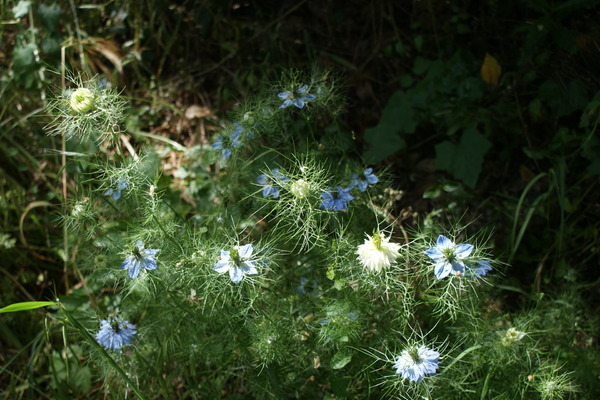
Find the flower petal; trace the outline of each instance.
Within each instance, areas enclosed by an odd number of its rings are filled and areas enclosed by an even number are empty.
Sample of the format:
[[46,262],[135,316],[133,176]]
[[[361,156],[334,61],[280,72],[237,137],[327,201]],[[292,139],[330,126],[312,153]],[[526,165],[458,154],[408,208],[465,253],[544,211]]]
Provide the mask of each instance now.
[[241,269],[234,267],[235,268],[231,268],[229,271],[230,278],[233,283],[238,284],[242,279],[244,275],[243,271]]
[[452,269],[452,264],[449,263],[445,261],[437,262],[434,268],[434,272],[437,278],[438,279],[442,279],[449,275],[451,273]]
[[469,256],[475,246],[468,244],[460,244],[455,247],[454,253],[457,258],[462,259],[463,259]]
[[253,252],[253,247],[251,244],[248,244],[238,247],[238,251],[239,255],[242,259],[247,259],[251,257]]

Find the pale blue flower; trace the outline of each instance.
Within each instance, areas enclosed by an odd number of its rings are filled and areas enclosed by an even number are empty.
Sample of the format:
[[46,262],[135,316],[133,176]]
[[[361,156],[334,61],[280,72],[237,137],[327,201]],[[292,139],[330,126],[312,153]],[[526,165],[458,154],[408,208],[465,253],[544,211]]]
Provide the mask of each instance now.
[[414,347],[407,350],[403,350],[400,356],[399,355],[394,364],[394,368],[396,368],[396,373],[401,375],[403,379],[407,378],[413,382],[418,383],[423,379],[425,375],[435,375],[438,368],[439,363],[438,359],[440,355],[439,353],[424,346],[417,347]]
[[112,349],[118,352],[121,347],[130,344],[135,334],[137,333],[135,325],[129,323],[128,321],[117,318],[109,320],[102,320],[100,328],[95,337],[97,342],[105,348],[108,349]]
[[357,186],[360,191],[363,192],[367,189],[368,185],[372,185],[380,181],[379,180],[378,177],[372,173],[373,169],[371,168],[366,168],[363,173],[366,179],[358,179],[358,174],[353,174],[350,176],[352,179],[350,186],[351,187]]
[[277,183],[284,183],[289,181],[290,179],[286,177],[276,168],[273,171],[272,175],[263,174],[257,177],[257,181],[263,188],[262,193],[263,197],[271,196],[278,199],[280,193],[280,189]]
[[221,250],[220,260],[214,265],[214,270],[219,273],[229,272],[230,280],[237,285],[245,275],[253,275],[258,273],[256,266],[256,261],[252,260],[253,248],[251,244],[240,246],[235,246],[231,251]]
[[142,240],[138,240],[135,245],[132,254],[128,255],[120,268],[129,270],[129,277],[132,279],[136,278],[142,267],[148,270],[153,270],[157,269],[157,264],[154,256],[161,250],[159,249],[144,249]]
[[425,251],[425,254],[435,261],[434,273],[438,279],[443,279],[451,273],[453,272],[457,275],[464,275],[465,271],[465,265],[463,260],[469,256],[473,249],[473,246],[469,244],[462,244],[456,245],[449,239],[442,235],[439,235],[436,246]]
[[113,200],[118,200],[121,196],[121,191],[125,190],[129,185],[129,184],[126,180],[122,179],[112,179],[111,181],[111,185],[108,189],[103,192],[103,195],[108,196],[112,196]]
[[487,259],[474,260],[476,261],[473,263],[468,263],[468,268],[470,273],[476,277],[487,276],[488,272],[492,270],[491,263],[491,261]]
[[289,106],[293,105],[301,110],[303,108],[306,102],[313,101],[316,99],[316,96],[312,94],[308,94],[308,85],[302,85],[298,90],[297,95],[290,91],[285,91],[278,94],[278,97],[284,100],[283,104],[278,108],[286,108]]
[[350,194],[352,187],[345,188],[345,189],[340,186],[336,186],[335,191],[329,189],[321,194],[322,200],[320,207],[327,210],[337,211],[344,210],[348,209],[347,202],[355,198]]

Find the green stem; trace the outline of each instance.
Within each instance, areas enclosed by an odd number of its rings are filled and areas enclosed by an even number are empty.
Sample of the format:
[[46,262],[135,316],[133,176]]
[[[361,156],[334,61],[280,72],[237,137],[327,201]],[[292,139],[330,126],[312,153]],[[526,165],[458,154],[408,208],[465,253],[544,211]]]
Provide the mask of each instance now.
[[111,366],[122,378],[140,400],[147,400],[141,392],[116,362],[108,353],[91,335],[86,328],[81,325],[71,314],[62,303],[59,302],[59,306],[61,310],[72,324],[80,333],[89,344],[96,349]]

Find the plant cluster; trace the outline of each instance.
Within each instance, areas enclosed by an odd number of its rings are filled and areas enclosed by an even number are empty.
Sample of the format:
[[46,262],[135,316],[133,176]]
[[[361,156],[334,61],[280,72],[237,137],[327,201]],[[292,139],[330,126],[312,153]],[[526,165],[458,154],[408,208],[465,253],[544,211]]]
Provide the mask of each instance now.
[[77,310],[61,303],[57,319],[83,336],[90,362],[100,368],[106,389],[120,393],[131,391],[140,398],[198,398],[242,395],[257,398],[286,397],[319,398],[324,396],[390,398],[454,398],[500,396],[559,398],[578,390],[568,372],[545,358],[545,349],[536,340],[543,334],[530,329],[531,320],[517,321],[485,308],[502,265],[491,255],[486,232],[469,232],[469,226],[439,226],[404,227],[388,209],[390,176],[347,155],[342,148],[324,145],[316,139],[323,124],[334,124],[329,106],[341,103],[332,74],[315,70],[310,73],[292,72],[245,104],[239,104],[209,145],[201,145],[198,155],[214,161],[206,170],[212,189],[201,212],[182,214],[168,196],[170,189],[161,184],[161,170],[150,149],[124,150],[119,143],[125,132],[110,119],[122,112],[122,99],[110,90],[94,91],[94,79],[52,100],[48,108],[56,114],[49,132],[78,140],[96,140],[113,151],[77,157],[72,161],[82,167],[75,178],[78,187],[62,220],[71,232],[86,232],[76,258],[95,306]]

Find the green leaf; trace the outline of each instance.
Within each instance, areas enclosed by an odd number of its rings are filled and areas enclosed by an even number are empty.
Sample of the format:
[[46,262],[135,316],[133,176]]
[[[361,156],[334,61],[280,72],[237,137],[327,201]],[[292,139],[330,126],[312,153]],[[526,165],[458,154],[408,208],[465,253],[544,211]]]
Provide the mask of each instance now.
[[56,302],[42,301],[33,301],[31,302],[25,302],[15,303],[0,309],[0,313],[14,312],[34,309],[47,306],[56,305]]
[[59,5],[55,3],[51,4],[44,3],[39,6],[38,11],[40,22],[49,32],[53,32],[58,24],[61,12],[61,9]]
[[347,350],[340,350],[332,357],[331,361],[331,365],[332,369],[340,369],[344,367],[350,362],[352,358],[352,354],[351,351]]
[[401,90],[396,92],[391,96],[382,112],[381,117],[377,126],[366,130],[364,136],[366,142],[372,147],[364,153],[365,158],[374,163],[378,163],[399,150],[406,148],[406,141],[401,137],[400,133],[414,133],[418,124],[413,107],[408,97],[404,91]]
[[435,146],[436,154],[436,167],[440,170],[444,170],[448,172],[471,188],[475,187],[481,168],[485,154],[491,146],[490,142],[474,128],[467,128],[463,133],[459,143],[455,144],[449,141],[445,141]]
[[13,56],[13,69],[17,72],[22,69],[30,66],[34,61],[34,51],[36,46],[30,43],[23,47],[18,47],[14,49]]

